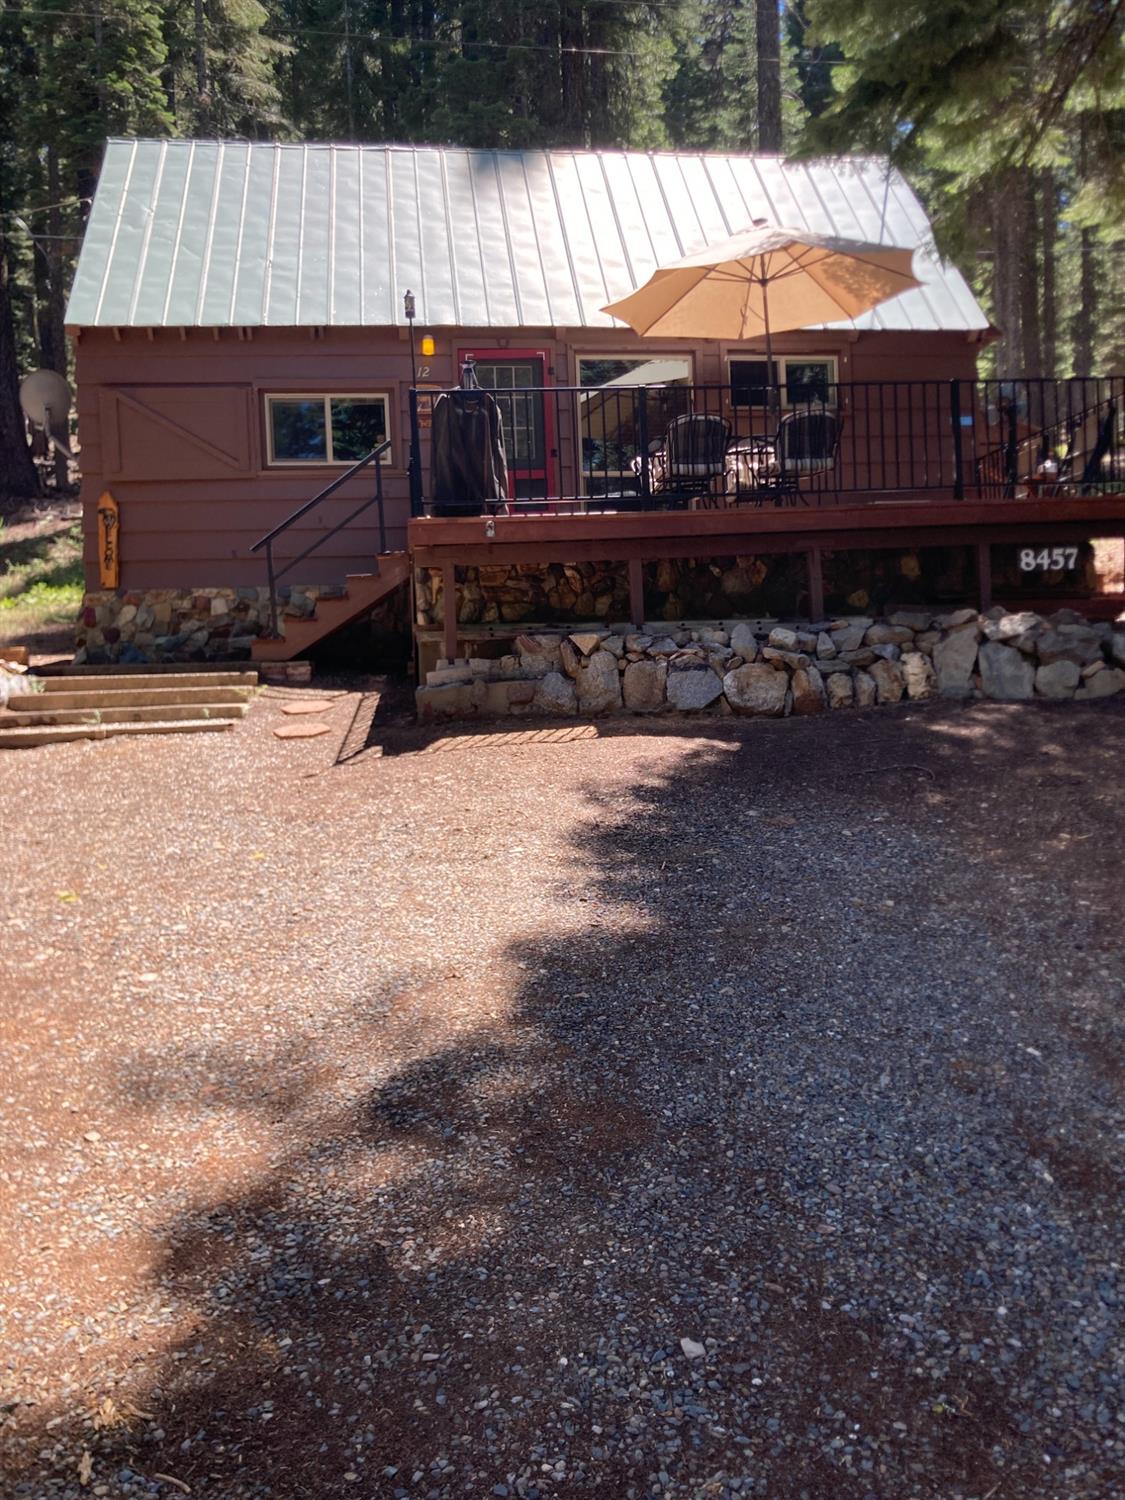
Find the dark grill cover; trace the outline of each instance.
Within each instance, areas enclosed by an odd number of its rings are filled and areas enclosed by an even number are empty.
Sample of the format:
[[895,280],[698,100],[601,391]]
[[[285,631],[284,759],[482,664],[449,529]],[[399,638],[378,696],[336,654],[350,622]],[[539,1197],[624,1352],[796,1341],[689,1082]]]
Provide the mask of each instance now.
[[439,394],[434,404],[431,434],[432,502],[447,513],[457,511],[480,514],[485,503],[507,500],[507,471],[500,410],[495,398],[488,392],[461,388]]

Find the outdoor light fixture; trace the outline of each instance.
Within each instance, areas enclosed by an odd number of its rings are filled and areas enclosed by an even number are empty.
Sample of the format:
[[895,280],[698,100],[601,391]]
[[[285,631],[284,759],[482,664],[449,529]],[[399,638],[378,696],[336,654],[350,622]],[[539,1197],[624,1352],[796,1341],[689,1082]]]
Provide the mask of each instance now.
[[412,291],[408,289],[404,295],[404,313],[409,326],[410,336],[412,379],[412,386],[417,387],[417,377],[414,322],[416,311],[415,297]]
[[420,347],[421,353],[424,358],[429,358],[433,357],[436,351],[436,344],[434,338],[429,335],[424,335],[421,340]]

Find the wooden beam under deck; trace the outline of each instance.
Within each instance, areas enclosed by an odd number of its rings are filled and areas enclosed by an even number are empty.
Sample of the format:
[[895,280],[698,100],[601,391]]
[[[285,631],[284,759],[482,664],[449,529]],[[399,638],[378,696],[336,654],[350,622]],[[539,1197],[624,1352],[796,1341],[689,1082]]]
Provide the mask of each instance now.
[[409,544],[416,566],[434,567],[528,562],[643,561],[662,558],[951,545],[988,545],[1009,542],[1063,543],[1098,536],[1125,536],[1125,493],[1111,496],[998,501],[908,500],[812,508],[631,512],[588,515],[530,514],[493,518],[494,537],[485,539],[485,518],[425,518],[410,521]]

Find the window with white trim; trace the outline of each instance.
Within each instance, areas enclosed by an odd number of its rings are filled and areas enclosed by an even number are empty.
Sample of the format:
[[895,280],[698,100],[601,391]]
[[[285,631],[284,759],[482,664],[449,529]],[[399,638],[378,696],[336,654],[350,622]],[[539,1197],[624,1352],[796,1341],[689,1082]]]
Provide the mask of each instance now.
[[[266,395],[266,420],[268,460],[271,465],[349,465],[365,457],[389,436],[388,414],[389,400],[386,394],[286,394]],[[392,461],[389,449],[382,461],[386,464]]]
[[767,361],[761,355],[735,355],[728,357],[728,367],[732,407],[765,407],[767,403],[767,386],[780,385],[782,406],[802,406],[811,403],[836,404],[835,388],[838,381],[838,364],[835,356],[791,356],[775,357],[767,375]]

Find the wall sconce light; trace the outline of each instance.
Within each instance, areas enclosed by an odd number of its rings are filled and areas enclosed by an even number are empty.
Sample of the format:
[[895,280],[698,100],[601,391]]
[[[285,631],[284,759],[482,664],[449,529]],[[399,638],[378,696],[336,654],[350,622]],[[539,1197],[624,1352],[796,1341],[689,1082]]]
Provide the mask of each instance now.
[[420,342],[420,349],[421,355],[425,358],[430,358],[434,356],[436,352],[436,344],[434,338],[429,335],[424,335]]

